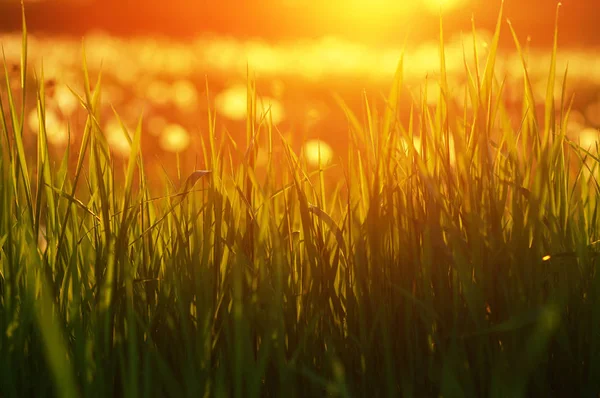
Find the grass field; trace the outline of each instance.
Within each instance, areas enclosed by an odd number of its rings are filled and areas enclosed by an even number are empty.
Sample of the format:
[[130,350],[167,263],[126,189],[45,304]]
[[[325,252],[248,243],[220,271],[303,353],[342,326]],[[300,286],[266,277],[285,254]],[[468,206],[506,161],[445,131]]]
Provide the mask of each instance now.
[[[43,70],[37,70],[37,101],[40,123],[36,156],[24,152],[23,137],[27,63],[27,31],[24,27],[20,87],[13,93],[7,67],[0,117],[0,397],[151,396],[281,397],[436,396],[598,396],[600,389],[600,275],[598,271],[598,148],[582,148],[565,137],[571,98],[555,97],[555,83],[567,72],[556,70],[556,45],[552,53],[544,112],[538,114],[526,67],[526,57],[513,31],[516,47],[523,58],[523,111],[519,120],[511,120],[505,108],[503,79],[494,72],[500,29],[511,29],[500,14],[485,67],[464,60],[468,83],[462,110],[448,105],[443,33],[440,37],[440,73],[438,105],[430,107],[426,98],[415,99],[407,122],[398,119],[402,85],[402,59],[386,101],[376,105],[365,98],[364,116],[348,113],[348,153],[330,165],[311,166],[303,153],[295,154],[268,119],[247,118],[245,143],[216,140],[215,113],[210,113],[200,171],[180,170],[181,181],[159,187],[147,185],[141,127],[131,132],[131,154],[123,169],[115,167],[97,112],[102,99],[101,76],[89,76],[83,54],[84,88],[74,88],[88,114],[80,148],[68,147],[62,159],[50,157],[44,127],[45,93]],[[248,115],[255,115],[256,92],[253,80],[248,81]],[[69,167],[69,153],[78,155],[76,167]],[[256,164],[260,151],[267,156],[262,167]]]

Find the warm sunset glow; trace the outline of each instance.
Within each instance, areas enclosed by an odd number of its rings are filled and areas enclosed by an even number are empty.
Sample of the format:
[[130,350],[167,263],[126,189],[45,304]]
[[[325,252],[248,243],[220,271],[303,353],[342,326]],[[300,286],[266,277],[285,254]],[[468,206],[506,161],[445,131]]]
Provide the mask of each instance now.
[[[46,109],[45,118],[44,116],[46,136],[49,143],[53,145],[60,146],[66,145],[68,138],[68,130],[66,124],[56,112],[50,109]],[[33,133],[38,134],[40,129],[39,122],[40,124],[38,113],[36,108],[29,113],[28,120],[28,125]]]
[[424,0],[424,5],[433,11],[437,11],[441,9],[443,11],[448,11],[452,9],[460,6],[465,0]]
[[174,152],[176,153],[184,151],[189,146],[190,142],[190,137],[188,132],[185,128],[178,124],[168,124],[165,128],[160,137],[160,141],[159,142],[162,149],[169,152]]
[[330,145],[323,141],[314,139],[316,140],[310,140],[306,142],[303,149],[306,160],[309,165],[313,166],[326,165],[330,163],[333,159],[333,150]]
[[330,7],[336,7],[339,14],[347,14],[362,19],[369,17],[393,16],[394,15],[412,13],[416,15],[424,9],[430,12],[446,11],[455,8],[463,3],[463,0],[367,0],[348,0],[341,3],[338,1],[334,1],[328,2]]
[[89,397],[216,396],[248,397],[459,396],[573,396],[600,397],[600,384],[595,378],[600,362],[598,259],[600,255],[600,49],[599,0],[0,0],[0,398],[26,396]]
[[182,79],[175,82],[171,88],[173,100],[175,104],[180,110],[185,111],[190,111],[194,109],[197,104],[198,96],[196,88],[191,81]]
[[153,116],[149,118],[148,123],[148,130],[151,135],[156,136],[160,136],[160,135],[164,130],[168,123],[167,119],[161,116]]
[[76,110],[79,105],[79,103],[75,96],[69,89],[66,85],[59,85],[56,89],[55,96],[55,100],[58,107],[64,115],[70,115]]
[[104,129],[105,137],[110,148],[114,153],[120,156],[125,158],[129,157],[131,151],[131,147],[123,129],[119,122],[116,120],[111,120],[106,124]]
[[[243,84],[237,84],[220,93],[215,99],[215,107],[218,113],[229,119],[239,121],[245,120],[247,115],[247,87]],[[273,124],[277,124],[281,122],[285,119],[285,110],[281,102],[274,98],[263,96],[257,97],[256,114],[257,121],[267,122],[272,119]]]
[[600,138],[600,131],[594,128],[585,128],[580,132],[579,137],[579,145],[586,150],[591,151],[589,150],[595,151],[595,150]]
[[168,104],[170,97],[171,93],[171,89],[168,84],[162,81],[158,80],[154,80],[147,86],[146,91],[147,98],[155,104],[160,106]]

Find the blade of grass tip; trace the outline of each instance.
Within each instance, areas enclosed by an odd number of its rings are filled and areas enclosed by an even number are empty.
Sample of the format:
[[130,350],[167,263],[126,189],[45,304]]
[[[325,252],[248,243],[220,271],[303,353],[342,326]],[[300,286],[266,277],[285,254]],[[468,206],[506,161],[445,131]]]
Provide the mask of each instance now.
[[356,115],[339,95],[334,93],[333,96],[334,99],[338,105],[344,112],[347,118],[350,125],[349,131],[351,135],[352,140],[358,147],[362,149],[366,146],[365,132],[362,124]]
[[[17,166],[21,172],[22,181],[25,188],[28,211],[30,218],[30,222],[33,223],[34,217],[33,211],[34,207],[33,203],[31,186],[22,137],[23,126],[17,114],[17,110],[10,86],[10,78],[6,60],[6,57],[3,48],[3,56],[6,86],[7,88],[6,92],[13,130],[13,137],[17,152],[17,157],[18,161]],[[18,188],[18,181],[14,180],[16,191]]]
[[364,111],[366,116],[366,120],[367,128],[366,130],[368,134],[368,142],[370,146],[370,151],[367,151],[367,154],[372,154],[366,158],[370,164],[371,162],[371,155],[374,160],[377,155],[375,141],[375,125],[373,115],[372,117],[371,107],[365,90],[363,90],[363,97]]
[[550,70],[547,84],[545,108],[544,142],[547,144],[549,142],[551,133],[554,131],[555,127],[554,122],[555,114],[554,97],[556,74],[556,61],[558,42],[558,27],[559,11],[562,3],[558,2],[556,9],[555,24],[553,46],[551,54]]
[[46,225],[47,231],[53,231],[56,218],[56,211],[54,197],[54,192],[49,188],[53,186],[51,172],[49,166],[49,158],[47,137],[46,124],[45,89],[45,81],[44,66],[42,61],[41,68],[41,73],[36,92],[37,110],[39,123],[38,144],[38,174],[39,179],[37,187],[35,235],[39,232],[40,222],[42,193],[45,191],[46,195],[47,208],[48,214],[46,218],[49,225]]
[[82,63],[83,73],[84,79],[83,79],[86,103],[88,105],[92,104],[92,97],[91,93],[92,93],[90,82],[86,51],[85,48],[85,42],[82,38],[82,54],[81,52],[82,59]]
[[[449,169],[450,157],[450,145],[448,111],[448,101],[449,91],[447,79],[447,71],[444,40],[443,27],[443,19],[441,5],[440,6],[439,26],[440,42],[440,68],[441,72],[440,85],[440,125],[443,135],[445,154],[445,159]],[[442,137],[438,137],[439,141]]]
[[[480,77],[479,58],[478,54],[477,35],[475,25],[475,19],[473,14],[471,20],[471,27],[473,38],[472,36],[473,44],[473,52],[475,75],[476,85],[477,89],[477,93],[481,93],[481,82]],[[477,104],[478,107],[480,101],[478,99]],[[475,104],[472,105],[475,107]]]
[[[42,171],[44,167],[45,161],[42,154],[42,145],[44,145],[44,138],[43,136],[44,132],[40,130],[39,134],[42,136],[38,137],[37,154],[37,176],[35,202],[35,206],[34,211],[35,217],[33,221],[33,226],[34,236],[38,236],[40,229],[41,214],[42,202],[42,194],[44,190],[43,173]],[[41,119],[40,120],[40,124],[42,124]]]
[[13,163],[12,149],[10,143],[10,137],[6,119],[5,114],[4,105],[2,100],[2,96],[0,96],[0,126],[3,130],[4,134],[4,138],[6,142],[7,153],[8,157],[8,163],[11,164]]
[[524,76],[525,82],[525,96],[531,119],[537,126],[537,115],[531,82],[528,71],[524,53],[519,40],[510,20],[506,20],[510,29],[518,53],[520,57],[523,69]]
[[566,95],[567,97],[567,84],[569,72],[569,63],[567,62],[563,76],[562,86],[561,90],[560,113],[560,125],[561,127],[560,132],[561,142],[567,131],[568,115],[565,111],[569,111],[573,101],[573,95],[567,110],[567,106],[565,102],[567,100]]
[[[46,186],[46,196],[48,216],[47,219],[50,221],[47,227],[54,232],[58,220],[55,196],[53,190],[49,188],[54,186],[53,177],[50,167],[50,157],[48,147],[47,135],[45,131],[44,138],[44,146],[41,148],[44,156],[44,165],[43,169],[44,177],[44,182]],[[39,90],[39,99],[44,115],[45,113],[45,93]],[[42,65],[42,85],[44,82],[44,75],[43,62]],[[43,84],[41,88],[44,88]],[[68,141],[67,145],[69,145]]]
[[[88,115],[85,126],[78,157],[71,189],[71,196],[74,197],[76,192],[80,176],[83,170],[83,166],[86,154],[89,146],[90,138],[93,133],[94,125],[94,117],[93,113],[99,104],[101,81],[102,75],[100,72],[98,79],[93,95],[86,91],[86,98],[91,98],[91,102],[85,103],[82,100],[82,104],[88,111]],[[66,235],[68,221],[71,214],[71,201],[67,206],[61,227],[62,229],[57,244],[55,263],[57,262],[58,256],[61,252],[60,247],[61,247]],[[89,75],[85,71],[84,80],[87,82],[85,87],[89,88]],[[83,70],[87,71],[87,65],[85,65],[85,56]]]
[[[21,124],[21,129],[23,126],[25,118],[26,99],[27,77],[27,67],[28,45],[27,37],[28,37],[26,20],[25,15],[25,8],[24,3],[25,2],[21,1],[21,8],[22,30],[22,37],[21,60],[21,69],[20,73],[22,96],[22,106],[21,113],[22,117]],[[21,135],[24,132],[21,130]]]
[[[143,116],[140,116],[133,140],[131,142],[131,150],[128,163],[125,184],[125,200],[123,205],[123,209],[127,209],[128,203],[127,203],[130,199],[132,187],[133,186],[134,174],[138,155],[140,151],[141,145],[142,124]],[[129,135],[124,125],[120,122],[124,132],[127,137]]]
[[482,94],[482,98],[487,99],[492,88],[494,71],[501,31],[503,16],[504,4],[504,0],[502,0],[501,3],[498,17],[488,56],[484,72],[481,94]]
[[384,114],[384,124],[383,129],[384,139],[386,139],[392,135],[391,133],[394,122],[395,124],[398,105],[398,101],[403,81],[403,70],[406,39],[397,65],[392,84],[392,88],[390,90]]

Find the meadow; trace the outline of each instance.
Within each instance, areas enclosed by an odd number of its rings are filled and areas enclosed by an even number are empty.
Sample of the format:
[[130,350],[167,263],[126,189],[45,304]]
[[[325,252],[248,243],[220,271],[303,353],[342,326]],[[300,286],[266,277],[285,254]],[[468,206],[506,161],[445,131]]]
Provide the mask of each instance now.
[[[0,112],[0,396],[244,397],[467,396],[598,396],[600,392],[600,276],[598,272],[599,147],[581,146],[566,136],[572,98],[566,95],[568,71],[556,69],[558,27],[550,59],[546,94],[540,107],[529,78],[526,52],[501,10],[484,67],[464,57],[464,75],[467,83],[461,108],[450,103],[442,21],[440,25],[439,80],[423,82],[440,90],[435,106],[426,99],[427,88],[404,109],[402,57],[386,99],[377,102],[365,96],[363,114],[355,114],[337,98],[347,117],[347,153],[330,161],[307,162],[308,153],[295,151],[266,114],[257,118],[256,82],[248,78],[245,140],[217,136],[216,114],[210,110],[197,171],[176,166],[179,180],[150,185],[143,150],[142,114],[138,127],[126,132],[131,150],[127,162],[116,162],[101,124],[102,75],[91,76],[82,51],[83,87],[72,88],[87,116],[78,147],[67,146],[61,157],[49,150],[45,121],[47,87],[43,69],[32,72],[27,63],[27,31],[24,17],[18,88],[11,83],[11,68],[5,61]],[[506,110],[504,78],[494,73],[501,30],[509,29],[522,62],[522,109],[517,120]],[[35,97],[40,126],[34,154],[26,152],[24,143],[25,107],[30,73],[35,73]]]

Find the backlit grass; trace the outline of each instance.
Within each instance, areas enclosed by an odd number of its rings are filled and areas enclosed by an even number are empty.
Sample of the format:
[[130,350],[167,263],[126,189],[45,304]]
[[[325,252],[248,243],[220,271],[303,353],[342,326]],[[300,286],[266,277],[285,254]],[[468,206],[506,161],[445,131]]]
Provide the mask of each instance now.
[[[83,52],[84,87],[74,89],[88,116],[81,138],[80,148],[67,147],[62,159],[49,156],[43,69],[36,71],[39,130],[36,156],[25,153],[23,142],[27,64],[27,31],[24,25],[20,89],[13,92],[7,65],[0,106],[0,397],[45,396],[218,396],[248,397],[343,396],[597,396],[600,391],[600,275],[598,271],[598,152],[596,147],[580,147],[565,137],[571,102],[556,81],[565,71],[556,71],[556,44],[552,52],[545,103],[541,113],[527,74],[526,58],[513,31],[516,47],[523,59],[523,113],[515,121],[504,105],[504,79],[494,73],[500,29],[511,29],[500,14],[484,68],[465,58],[464,108],[449,107],[443,33],[440,37],[440,77],[426,83],[439,88],[438,104],[430,107],[426,87],[414,98],[408,121],[400,120],[399,97],[412,95],[403,88],[401,59],[387,100],[376,103],[366,97],[362,116],[348,112],[348,153],[341,156],[295,153],[267,116],[257,119],[256,87],[249,78],[245,143],[216,138],[216,114],[210,111],[199,171],[179,170],[181,182],[149,187],[140,145],[144,135],[140,124],[124,134],[130,141],[125,167],[116,167],[99,119],[103,77],[89,75]],[[69,153],[77,152],[77,164],[69,166]]]

